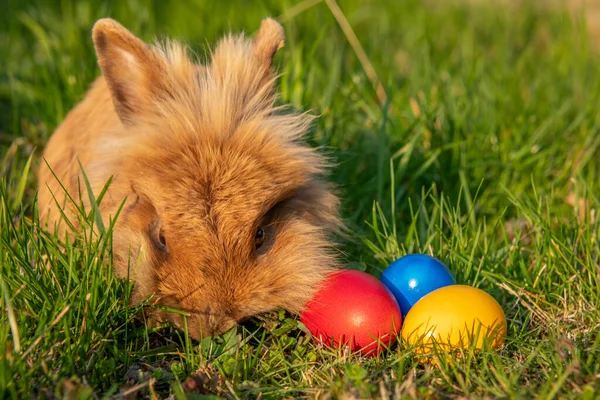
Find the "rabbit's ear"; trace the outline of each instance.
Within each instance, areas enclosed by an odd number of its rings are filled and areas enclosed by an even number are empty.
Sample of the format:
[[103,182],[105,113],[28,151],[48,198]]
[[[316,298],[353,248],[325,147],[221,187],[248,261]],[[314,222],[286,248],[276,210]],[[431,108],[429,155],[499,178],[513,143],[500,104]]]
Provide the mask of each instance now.
[[271,68],[272,61],[278,49],[283,48],[285,36],[283,28],[280,23],[270,18],[266,18],[262,22],[259,30],[253,42],[254,53],[259,62],[267,68]]
[[153,100],[165,92],[164,77],[166,69],[166,62],[163,56],[153,50],[116,21],[108,17],[97,21],[93,29],[93,39],[100,67],[108,85],[117,113],[124,124],[130,124],[136,115],[150,110]]

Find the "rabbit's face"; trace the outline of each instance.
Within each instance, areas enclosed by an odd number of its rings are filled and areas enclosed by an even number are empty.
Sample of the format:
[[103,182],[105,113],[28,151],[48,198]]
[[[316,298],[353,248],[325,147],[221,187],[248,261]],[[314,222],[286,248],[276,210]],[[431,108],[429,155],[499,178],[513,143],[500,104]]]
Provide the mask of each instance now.
[[[114,183],[128,199],[119,217],[114,236],[114,263],[118,273],[135,279],[135,300],[140,301],[152,293],[157,304],[187,313],[188,332],[195,338],[223,332],[239,321],[255,314],[279,308],[299,313],[325,276],[336,267],[328,235],[339,227],[337,198],[321,178],[326,162],[317,152],[299,141],[311,118],[305,115],[284,114],[273,106],[275,99],[271,59],[284,38],[281,27],[272,20],[266,20],[254,41],[241,37],[224,39],[216,49],[209,65],[199,66],[191,62],[180,47],[172,44],[161,51],[150,49],[114,22],[98,23],[94,30],[94,37],[101,67],[124,129],[118,140],[107,144],[107,156],[98,168],[115,168]],[[155,314],[184,328],[183,316],[163,309]]]
[[[143,168],[135,175],[141,178],[130,183],[136,199],[124,210],[122,231],[131,234],[134,238],[118,237],[123,244],[139,241],[141,251],[139,271],[146,271],[146,276],[136,275],[136,285],[155,294],[159,304],[190,313],[187,324],[192,336],[220,333],[246,317],[276,308],[299,312],[323,276],[334,264],[327,237],[337,201],[329,192],[326,184],[311,178],[312,166],[297,155],[269,140],[270,134],[250,130],[218,143],[207,140],[183,149],[179,143],[160,146],[162,150],[154,154],[143,148],[135,159]],[[174,313],[162,313],[163,317],[183,327],[182,318]],[[133,217],[139,220],[134,230],[129,222]]]

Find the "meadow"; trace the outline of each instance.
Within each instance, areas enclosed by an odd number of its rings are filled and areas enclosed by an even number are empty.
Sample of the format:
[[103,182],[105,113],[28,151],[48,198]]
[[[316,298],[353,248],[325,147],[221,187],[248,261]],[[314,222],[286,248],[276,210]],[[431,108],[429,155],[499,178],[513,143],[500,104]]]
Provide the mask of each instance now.
[[[208,1],[94,0],[43,2],[4,0],[0,20],[0,398],[235,398],[599,398],[600,386],[600,37],[589,36],[581,13],[525,2],[487,2],[354,0],[329,0]],[[288,40],[276,57],[282,101],[319,115],[307,139],[337,161],[331,178],[340,188],[349,235],[340,242],[340,256],[346,267],[366,271],[378,277],[390,262],[406,253],[425,252],[448,264],[458,282],[482,288],[498,299],[508,317],[508,336],[503,348],[447,360],[438,366],[422,365],[412,350],[400,345],[373,359],[317,346],[295,316],[282,312],[257,316],[226,334],[196,342],[171,327],[150,328],[134,317],[138,309],[128,304],[129,283],[117,279],[102,265],[111,248],[110,238],[84,238],[64,249],[57,238],[41,230],[36,215],[36,175],[40,153],[52,132],[99,73],[90,34],[95,19],[111,15],[147,42],[167,35],[187,42],[200,56],[227,31],[255,33],[261,19],[269,15],[282,21]]]

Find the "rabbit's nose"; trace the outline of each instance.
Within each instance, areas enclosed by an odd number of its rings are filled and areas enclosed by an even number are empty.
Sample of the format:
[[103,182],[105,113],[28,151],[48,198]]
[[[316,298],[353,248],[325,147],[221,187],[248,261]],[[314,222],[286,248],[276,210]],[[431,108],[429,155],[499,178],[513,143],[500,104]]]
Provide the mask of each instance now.
[[193,316],[188,323],[188,331],[191,336],[199,340],[206,337],[215,336],[224,333],[233,327],[237,322],[233,319],[225,316],[207,315],[198,314]]
[[209,318],[208,325],[209,330],[211,335],[218,335],[227,331],[233,327],[237,323],[233,319],[226,316],[219,317],[213,317]]

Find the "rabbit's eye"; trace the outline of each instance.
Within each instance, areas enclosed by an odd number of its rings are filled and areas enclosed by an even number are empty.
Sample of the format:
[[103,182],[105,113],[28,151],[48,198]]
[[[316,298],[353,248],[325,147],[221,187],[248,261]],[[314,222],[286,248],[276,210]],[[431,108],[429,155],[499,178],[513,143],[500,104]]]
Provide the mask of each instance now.
[[163,229],[157,226],[154,230],[154,234],[152,235],[153,241],[157,248],[162,251],[165,252],[167,251],[167,244]]
[[257,249],[261,247],[264,242],[265,238],[265,234],[263,228],[261,227],[259,227],[256,232],[255,239],[255,248]]

